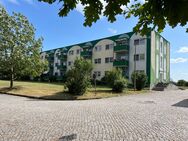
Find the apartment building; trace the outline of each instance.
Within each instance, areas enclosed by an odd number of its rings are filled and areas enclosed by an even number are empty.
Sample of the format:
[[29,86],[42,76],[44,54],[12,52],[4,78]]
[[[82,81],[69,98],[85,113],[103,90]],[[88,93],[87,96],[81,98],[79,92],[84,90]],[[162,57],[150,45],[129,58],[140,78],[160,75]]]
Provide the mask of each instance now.
[[57,80],[62,80],[67,70],[71,69],[74,64],[75,59],[82,57],[86,59],[90,59],[93,65],[93,69],[92,73],[96,74],[98,80],[105,76],[106,72],[111,70],[114,68],[121,68],[125,77],[131,81],[131,74],[135,71],[141,71],[146,73],[148,77],[148,81],[152,89],[157,83],[161,82],[168,83],[170,80],[170,43],[158,33],[152,30],[148,35],[142,36],[133,32],[130,32],[100,39],[87,42],[69,46],[59,48],[47,51],[41,52],[41,57],[43,60],[47,59],[49,63],[49,68],[44,74],[46,79],[52,76],[56,77]]

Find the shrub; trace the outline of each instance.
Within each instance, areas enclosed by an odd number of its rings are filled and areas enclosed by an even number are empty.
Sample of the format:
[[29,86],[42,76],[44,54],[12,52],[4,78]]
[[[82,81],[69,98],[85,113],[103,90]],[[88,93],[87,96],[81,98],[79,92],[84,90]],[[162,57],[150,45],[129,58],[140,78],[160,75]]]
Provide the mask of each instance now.
[[184,80],[178,80],[177,85],[180,86],[186,86],[186,81]]
[[188,80],[185,85],[186,86],[188,87]]
[[122,70],[120,69],[114,69],[111,71],[107,72],[107,73],[104,79],[108,85],[113,89],[111,90],[118,92],[122,92],[127,83],[126,79],[124,78],[122,74]]
[[125,89],[126,84],[126,80],[124,79],[118,79],[120,80],[115,80],[114,83],[112,90],[116,92],[123,92],[124,87]]
[[65,87],[69,88],[68,89],[69,93],[76,95],[82,95],[86,92],[87,88],[91,85],[91,77],[92,65],[90,61],[85,60],[81,58],[82,59],[76,59],[74,65],[74,67],[73,67],[67,72],[66,77]]
[[135,81],[134,83],[135,76],[136,78],[136,89],[138,90],[142,90],[145,86],[147,81],[147,77],[145,73],[143,72],[139,72],[135,71],[137,72],[133,72],[131,76],[132,82],[134,86]]

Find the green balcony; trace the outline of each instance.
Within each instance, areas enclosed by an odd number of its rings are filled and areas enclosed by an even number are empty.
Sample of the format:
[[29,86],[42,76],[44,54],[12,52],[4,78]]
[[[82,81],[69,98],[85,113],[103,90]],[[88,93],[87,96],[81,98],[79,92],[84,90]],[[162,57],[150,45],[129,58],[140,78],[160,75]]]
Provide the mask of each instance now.
[[92,54],[92,52],[88,51],[82,51],[81,54],[82,57],[91,56]]
[[126,60],[116,60],[113,62],[113,66],[118,67],[128,66],[128,61]]
[[115,47],[114,45],[114,50],[115,52],[122,51],[128,51],[129,50],[129,46],[127,45],[116,45]]
[[56,76],[56,80],[59,81],[63,80],[63,76]]
[[67,67],[63,65],[62,67],[62,65],[58,65],[57,68],[58,69],[62,70],[66,70],[67,68]]

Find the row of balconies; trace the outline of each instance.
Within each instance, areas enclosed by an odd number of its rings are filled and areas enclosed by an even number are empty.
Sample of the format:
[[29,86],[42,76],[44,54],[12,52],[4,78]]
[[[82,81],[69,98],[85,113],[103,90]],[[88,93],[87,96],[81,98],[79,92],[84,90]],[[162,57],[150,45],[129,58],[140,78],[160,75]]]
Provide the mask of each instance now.
[[[129,50],[129,46],[127,45],[117,45],[115,46],[114,47],[114,52],[127,51]],[[83,57],[91,57],[92,56],[92,52],[90,51],[82,51],[80,55]],[[59,54],[58,53],[57,57],[62,60],[66,60],[67,59],[67,55],[65,53],[61,55]],[[55,60],[54,59],[54,54],[50,53],[52,54],[49,54],[48,60],[51,61]]]

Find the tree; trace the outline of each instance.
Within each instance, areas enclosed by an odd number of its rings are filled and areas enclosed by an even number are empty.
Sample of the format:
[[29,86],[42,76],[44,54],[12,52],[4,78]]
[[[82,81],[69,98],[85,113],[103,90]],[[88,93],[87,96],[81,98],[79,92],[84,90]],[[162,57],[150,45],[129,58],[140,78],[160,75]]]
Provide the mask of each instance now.
[[[181,26],[185,26],[188,20],[188,11],[187,13],[188,5],[188,1],[186,0],[148,0],[144,2],[142,1],[144,0],[133,0],[131,3],[130,0],[38,0],[41,1],[46,2],[50,4],[57,2],[62,3],[62,7],[59,12],[59,16],[63,17],[68,15],[68,14],[71,10],[75,9],[77,4],[80,3],[85,6],[84,7],[84,12],[85,20],[84,25],[87,26],[91,26],[93,22],[95,22],[100,19],[100,15],[106,16],[108,19],[108,21],[112,22],[116,21],[116,16],[122,14],[126,17],[124,18],[129,18],[132,16],[138,17],[138,22],[136,26],[134,27],[134,31],[140,31],[144,34],[151,30],[156,28],[159,32],[163,30],[168,23],[172,28],[173,28],[180,24]],[[188,29],[187,27],[187,31],[188,33]]]
[[86,92],[87,88],[91,85],[91,79],[92,65],[91,61],[80,58],[82,59],[76,59],[74,63],[74,66],[69,70],[68,71],[66,75],[66,80],[65,85],[68,89],[69,93],[76,95],[82,95]]
[[186,81],[184,80],[178,80],[177,85],[180,86],[186,86]]
[[34,33],[35,31],[34,27],[30,24],[26,17],[18,13],[13,13],[13,15],[12,16],[8,14],[4,8],[0,6],[0,59],[0,72],[5,72],[9,74],[10,82],[10,88],[14,87],[13,86],[13,82],[17,77],[25,75],[37,76],[41,74],[45,69],[47,65],[46,66],[46,62],[43,62],[40,58],[40,54],[42,43],[42,38],[40,38],[36,40],[35,37]]
[[133,85],[134,85],[135,81],[134,82],[136,76],[136,89],[138,90],[142,90],[145,86],[147,81],[147,77],[145,73],[144,72],[140,72],[136,71],[132,73],[131,77]]
[[104,79],[108,85],[113,89],[111,90],[118,92],[122,92],[125,87],[127,84],[127,82],[125,78],[124,78],[122,74],[122,70],[117,68],[114,69],[108,72],[107,73],[104,78]]

